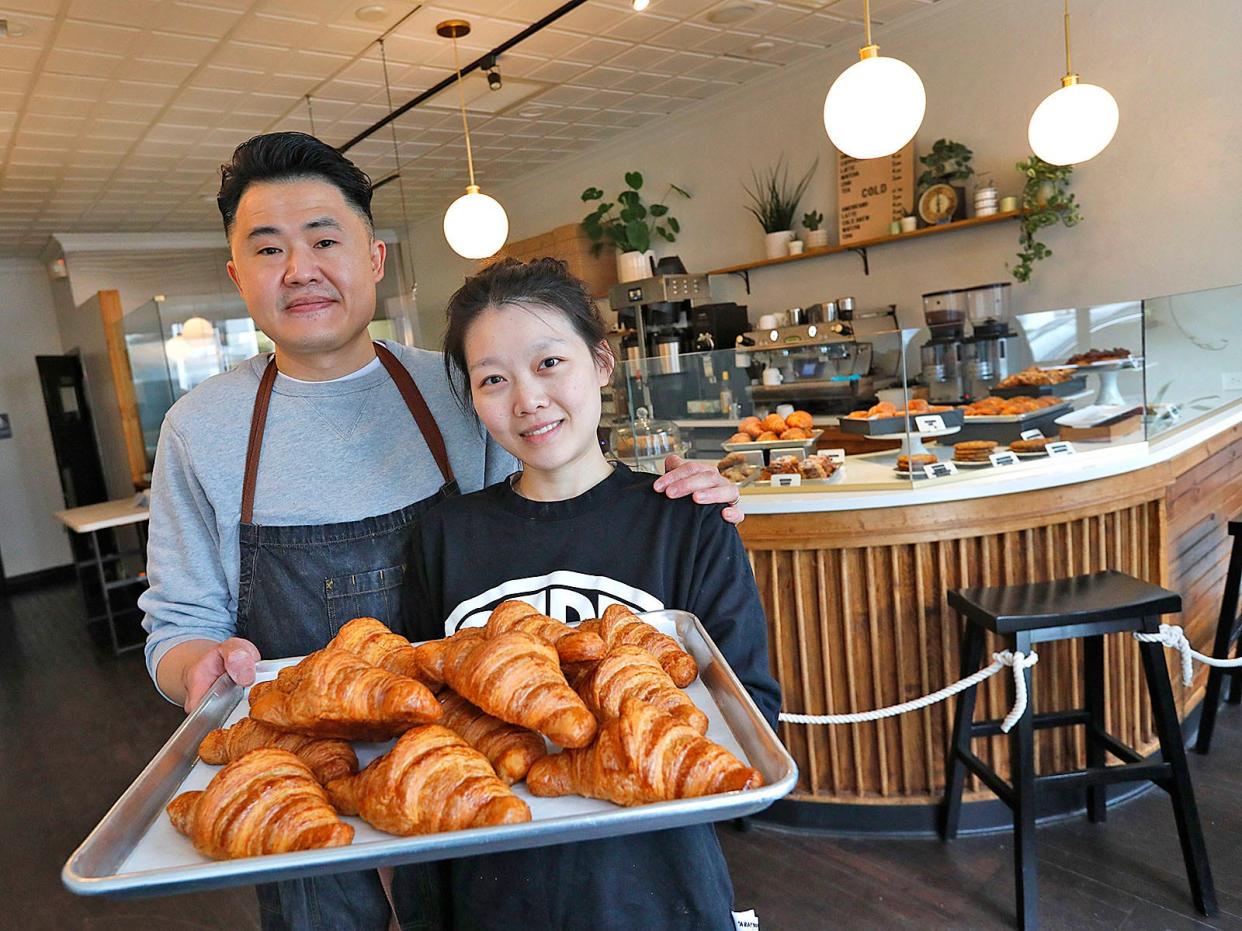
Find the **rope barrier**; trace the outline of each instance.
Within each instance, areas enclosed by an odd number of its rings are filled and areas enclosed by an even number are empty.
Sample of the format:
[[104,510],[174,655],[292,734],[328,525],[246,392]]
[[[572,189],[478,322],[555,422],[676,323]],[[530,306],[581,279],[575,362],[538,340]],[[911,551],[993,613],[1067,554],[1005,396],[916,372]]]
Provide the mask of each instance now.
[[851,724],[883,719],[923,708],[947,699],[986,680],[1007,666],[1013,669],[1015,692],[1014,705],[1001,723],[1001,730],[1006,733],[1019,721],[1027,709],[1028,697],[1024,670],[1038,663],[1038,654],[1033,652],[1028,655],[1007,650],[993,654],[993,662],[987,667],[934,693],[896,705],[870,711],[844,714],[814,715],[782,712],[778,718],[786,723],[824,725]]
[[1161,624],[1158,633],[1133,632],[1134,639],[1144,642],[1157,642],[1180,651],[1183,686],[1191,686],[1193,678],[1193,659],[1210,666],[1220,668],[1234,668],[1242,666],[1242,657],[1231,659],[1219,659],[1194,650],[1186,636],[1182,626]]

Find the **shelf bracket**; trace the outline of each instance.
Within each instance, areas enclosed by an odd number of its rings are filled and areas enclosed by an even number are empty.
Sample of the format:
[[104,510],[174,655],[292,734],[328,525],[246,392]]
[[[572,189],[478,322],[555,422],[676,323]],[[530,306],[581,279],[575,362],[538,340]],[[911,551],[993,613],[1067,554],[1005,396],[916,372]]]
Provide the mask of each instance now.
[[869,276],[869,261],[867,247],[858,247],[850,249],[863,259],[864,275]]
[[743,271],[732,272],[729,274],[742,278],[745,285],[745,290],[747,295],[751,295],[749,270],[741,270]]

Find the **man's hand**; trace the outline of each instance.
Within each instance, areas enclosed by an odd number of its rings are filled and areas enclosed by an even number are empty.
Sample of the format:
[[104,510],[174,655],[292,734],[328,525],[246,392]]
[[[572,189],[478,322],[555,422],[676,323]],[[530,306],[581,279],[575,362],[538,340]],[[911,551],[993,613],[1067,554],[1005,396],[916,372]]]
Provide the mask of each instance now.
[[249,641],[235,636],[217,644],[213,644],[197,660],[183,667],[181,676],[185,697],[184,708],[187,713],[195,709],[220,675],[226,673],[240,686],[249,686],[255,682],[255,664],[261,658],[259,650]]
[[653,487],[671,499],[691,495],[697,504],[728,504],[721,516],[730,523],[737,524],[743,521],[745,516],[740,503],[741,497],[739,488],[721,475],[713,464],[704,462],[688,462],[672,453],[664,461],[666,473],[658,478]]

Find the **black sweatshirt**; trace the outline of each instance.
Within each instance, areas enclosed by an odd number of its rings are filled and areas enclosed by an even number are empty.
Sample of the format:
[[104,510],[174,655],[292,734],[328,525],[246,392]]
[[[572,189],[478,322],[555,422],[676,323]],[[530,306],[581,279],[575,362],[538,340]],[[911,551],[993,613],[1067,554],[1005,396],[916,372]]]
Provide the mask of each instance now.
[[[407,565],[405,598],[407,635],[416,640],[441,637],[467,623],[481,623],[499,602],[517,597],[570,624],[599,615],[614,601],[637,610],[682,609],[696,614],[767,720],[775,725],[780,702],[779,687],[769,672],[765,620],[751,569],[736,529],[722,520],[719,507],[698,506],[689,498],[671,500],[651,488],[656,477],[617,465],[612,475],[582,495],[563,502],[535,502],[520,497],[507,480],[468,496],[447,500],[426,515],[415,532]],[[461,859],[445,864],[451,926],[460,929],[717,929],[732,931],[732,885],[712,826],[706,824],[673,830]]]

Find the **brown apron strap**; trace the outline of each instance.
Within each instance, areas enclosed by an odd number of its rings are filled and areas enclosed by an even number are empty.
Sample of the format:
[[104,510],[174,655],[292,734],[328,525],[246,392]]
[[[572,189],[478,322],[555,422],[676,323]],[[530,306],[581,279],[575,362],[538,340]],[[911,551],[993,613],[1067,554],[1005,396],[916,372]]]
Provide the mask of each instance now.
[[[377,355],[399,390],[442,474],[445,483],[451,483],[454,478],[443,437],[433,416],[416,384],[406,368],[382,343],[376,342],[375,347]],[[247,524],[252,522],[255,491],[259,461],[270,398],[277,373],[274,353],[264,372],[256,395],[246,457],[240,522]]]
[[268,409],[273,386],[277,373],[274,353],[263,374],[256,394],[246,457],[241,510],[241,522],[246,525],[252,522],[253,508],[258,467]]
[[378,357],[391,376],[416,422],[442,474],[445,483],[453,482],[454,477],[444,441],[435,419],[416,384],[406,368],[382,343],[376,342],[375,346]]

